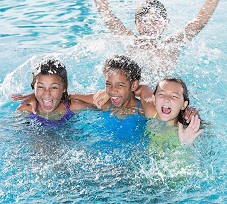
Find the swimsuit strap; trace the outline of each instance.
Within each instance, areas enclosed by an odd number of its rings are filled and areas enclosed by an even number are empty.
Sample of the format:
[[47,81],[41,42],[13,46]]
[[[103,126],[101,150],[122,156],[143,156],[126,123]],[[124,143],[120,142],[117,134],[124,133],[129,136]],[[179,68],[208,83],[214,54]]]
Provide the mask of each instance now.
[[139,99],[137,104],[138,112],[139,113],[141,103]]
[[156,118],[157,116],[157,111],[153,116],[152,118]]
[[66,108],[66,112],[63,116],[63,117],[58,120],[49,120],[39,116],[37,114],[31,113],[30,114],[30,118],[37,121],[42,125],[47,126],[45,125],[49,126],[51,125],[52,126],[57,125],[63,122],[64,122],[69,119],[75,114],[74,112],[70,110],[69,105],[68,107],[67,103],[63,102],[64,107]]
[[113,105],[112,103],[111,103],[108,110],[110,111],[112,109]]
[[74,114],[74,112],[70,110],[70,108],[66,102],[64,100],[63,104],[66,109],[66,111],[65,115],[61,118],[67,120],[73,116]]

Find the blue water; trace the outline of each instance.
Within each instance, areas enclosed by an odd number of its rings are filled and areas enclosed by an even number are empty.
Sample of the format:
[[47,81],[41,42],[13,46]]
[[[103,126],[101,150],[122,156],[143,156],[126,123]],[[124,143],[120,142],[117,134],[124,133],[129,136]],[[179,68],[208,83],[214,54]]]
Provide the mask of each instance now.
[[[117,120],[109,118],[104,113],[97,111],[85,111],[79,113],[67,123],[59,127],[41,128],[35,124],[29,123],[26,118],[21,118],[14,112],[19,103],[11,101],[9,97],[11,93],[22,93],[30,91],[31,73],[31,66],[45,56],[52,56],[60,59],[67,67],[70,78],[70,91],[85,93],[104,88],[103,84],[102,69],[104,59],[114,53],[123,53],[122,44],[115,40],[107,31],[91,0],[59,1],[23,0],[14,0],[10,1],[0,1],[0,106],[0,156],[0,203],[7,203],[181,203],[227,203],[226,143],[227,131],[226,115],[227,109],[226,99],[227,93],[227,59],[226,55],[227,45],[226,12],[227,2],[221,1],[210,22],[182,53],[174,74],[183,78],[187,84],[190,91],[191,105],[196,107],[200,112],[201,116],[207,123],[203,134],[195,143],[194,148],[177,150],[161,160],[154,160],[149,155],[147,138],[143,136],[144,121],[140,120],[134,125],[138,128],[127,126],[127,132],[122,124]],[[193,17],[204,2],[201,0],[194,2],[187,0],[183,2],[162,0],[169,12],[170,24],[169,32],[175,31]],[[110,1],[112,7],[128,27],[134,29],[132,18],[138,1],[125,1]]]

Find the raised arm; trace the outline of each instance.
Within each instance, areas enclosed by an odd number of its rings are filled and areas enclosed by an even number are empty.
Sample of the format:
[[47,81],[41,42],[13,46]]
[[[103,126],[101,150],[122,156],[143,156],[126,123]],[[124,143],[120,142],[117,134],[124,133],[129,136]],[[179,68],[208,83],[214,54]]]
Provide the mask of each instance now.
[[123,24],[120,20],[120,19],[115,16],[112,12],[109,6],[109,3],[105,0],[94,0],[94,1],[99,12],[102,16],[104,20],[105,23],[110,31],[115,35],[134,35],[134,33],[123,25]]
[[198,34],[204,27],[207,23],[211,17],[219,2],[219,0],[207,0],[203,6],[200,10],[197,15],[191,22],[187,23],[185,27],[185,31],[186,37],[190,40]]

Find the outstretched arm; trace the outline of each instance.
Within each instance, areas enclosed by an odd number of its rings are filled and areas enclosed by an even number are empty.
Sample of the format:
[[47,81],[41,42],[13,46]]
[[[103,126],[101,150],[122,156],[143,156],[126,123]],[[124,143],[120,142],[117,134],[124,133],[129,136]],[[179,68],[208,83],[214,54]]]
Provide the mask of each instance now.
[[29,98],[35,94],[32,92],[31,93],[21,94],[13,94],[11,95],[11,99],[15,101],[20,100],[25,100]]
[[80,100],[87,103],[95,105],[97,108],[101,109],[107,102],[109,100],[109,96],[106,94],[105,90],[98,90],[91,94],[70,94],[71,98],[74,99]]
[[123,25],[123,24],[120,20],[120,19],[115,16],[112,12],[109,6],[109,3],[105,0],[94,0],[97,8],[99,12],[102,16],[103,17],[106,24],[109,30],[115,35],[134,35],[134,33]]
[[82,101],[90,104],[94,104],[93,103],[94,99],[93,101],[94,94],[93,93],[91,94],[84,94],[70,93],[71,100],[72,99],[81,100]]
[[207,23],[211,17],[219,2],[219,0],[207,0],[203,6],[200,10],[195,18],[185,26],[185,31],[186,37],[190,40],[198,34],[204,27]]
[[[19,106],[17,109],[17,111],[24,111],[33,112],[35,115],[36,111],[36,107],[37,103],[34,93],[29,93],[31,94],[23,95],[24,96],[27,96],[24,99],[25,99]],[[20,97],[15,100],[24,100],[21,98]],[[18,96],[23,96],[21,95]]]

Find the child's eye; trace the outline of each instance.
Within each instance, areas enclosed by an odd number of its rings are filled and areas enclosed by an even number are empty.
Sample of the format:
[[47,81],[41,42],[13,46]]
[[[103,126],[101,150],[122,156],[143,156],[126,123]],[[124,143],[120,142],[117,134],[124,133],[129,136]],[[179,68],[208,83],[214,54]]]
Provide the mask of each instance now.
[[175,95],[171,96],[176,99],[180,98],[179,97]]
[[120,87],[121,87],[125,86],[122,84],[117,85]]
[[50,89],[55,90],[59,89],[57,88],[59,87],[53,87]]

